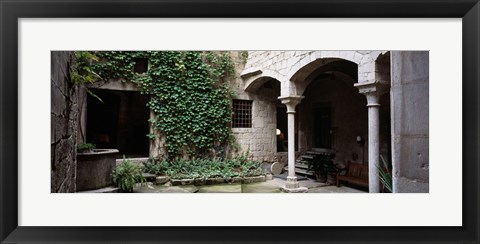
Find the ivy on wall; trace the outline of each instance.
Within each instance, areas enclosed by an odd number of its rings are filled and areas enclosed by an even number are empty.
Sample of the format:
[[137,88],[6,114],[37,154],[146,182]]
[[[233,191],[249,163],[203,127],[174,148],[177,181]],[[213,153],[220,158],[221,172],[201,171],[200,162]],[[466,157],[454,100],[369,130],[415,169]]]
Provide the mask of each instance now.
[[[147,105],[155,114],[155,118],[150,120],[157,133],[146,135],[151,139],[155,139],[159,135],[164,142],[166,154],[170,159],[186,156],[193,158],[217,157],[224,158],[226,148],[234,141],[230,128],[232,115],[231,102],[232,92],[228,85],[228,81],[235,73],[233,62],[227,52],[169,51],[110,51],[108,52],[96,52],[95,55],[101,59],[92,67],[104,80],[115,79],[132,82],[138,85],[142,94],[150,94],[150,100]],[[140,74],[134,72],[135,63],[140,58],[148,60],[148,68],[147,72]]]

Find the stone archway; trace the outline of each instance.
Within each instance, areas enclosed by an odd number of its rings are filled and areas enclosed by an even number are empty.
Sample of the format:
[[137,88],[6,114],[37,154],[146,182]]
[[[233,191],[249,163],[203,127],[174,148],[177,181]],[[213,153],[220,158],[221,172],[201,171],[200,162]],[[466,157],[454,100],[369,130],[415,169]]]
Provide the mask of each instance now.
[[[321,67],[327,68],[329,64],[340,61],[354,64],[357,68],[356,77],[351,77],[355,86],[362,94],[366,96],[368,111],[368,143],[369,177],[369,186],[370,192],[379,192],[378,170],[376,170],[379,159],[379,117],[378,112],[379,102],[379,98],[388,88],[389,84],[381,82],[377,79],[380,75],[377,71],[376,60],[379,56],[386,53],[381,51],[275,51],[273,52],[265,51],[250,52],[245,71],[252,76],[261,74],[263,70],[271,70],[277,74],[277,78],[281,80],[281,96],[278,98],[287,106],[288,122],[288,135],[295,136],[294,130],[296,126],[295,119],[296,108],[304,98],[302,95],[309,84],[319,75],[328,72]],[[293,143],[289,143],[288,150],[289,178],[288,176],[285,190],[296,192],[304,190],[298,188],[294,171],[295,157],[295,147]],[[330,66],[329,70],[333,73],[337,72],[341,73],[342,69],[338,70]]]
[[366,98],[354,86],[355,80],[345,73],[338,71],[330,71],[326,69],[322,73],[318,73],[313,77],[303,93],[304,98],[298,106],[299,116],[299,140],[302,151],[309,151],[313,148],[333,149],[336,153],[334,162],[340,166],[345,165],[347,161],[362,163],[368,163],[368,157],[366,154],[369,146],[357,143],[357,136],[363,140],[367,139],[368,133],[368,119],[366,103]]
[[254,158],[268,162],[273,162],[277,155],[277,114],[277,107],[282,106],[277,98],[280,94],[281,85],[280,81],[275,78],[278,74],[274,72],[253,70],[253,72],[247,71],[240,74],[244,80],[243,88],[245,92],[239,94],[233,99],[234,111],[235,115],[235,104],[239,102],[248,103],[251,108],[251,125],[241,127],[237,127],[233,123],[232,130],[243,152],[248,151]]

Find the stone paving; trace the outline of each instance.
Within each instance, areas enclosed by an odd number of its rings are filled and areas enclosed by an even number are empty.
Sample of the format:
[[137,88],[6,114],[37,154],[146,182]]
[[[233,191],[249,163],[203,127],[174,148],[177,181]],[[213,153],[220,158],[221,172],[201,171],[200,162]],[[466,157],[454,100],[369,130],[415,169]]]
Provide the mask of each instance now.
[[[184,186],[172,186],[168,184],[162,185],[157,185],[149,182],[136,187],[134,190],[135,193],[281,193],[281,189],[285,184],[285,180],[276,178],[265,182],[246,184],[242,184],[238,183],[232,184],[207,185],[201,186],[188,185]],[[329,185],[324,183],[320,183],[310,179],[308,180],[299,181],[300,186],[308,188],[308,193],[366,193],[368,192],[344,186],[338,187],[334,185]]]

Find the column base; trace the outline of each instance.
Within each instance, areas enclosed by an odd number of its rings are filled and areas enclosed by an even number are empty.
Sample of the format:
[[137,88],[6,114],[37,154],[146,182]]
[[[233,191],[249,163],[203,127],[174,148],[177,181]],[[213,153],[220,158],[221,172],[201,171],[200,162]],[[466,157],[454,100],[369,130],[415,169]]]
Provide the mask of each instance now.
[[308,192],[308,188],[304,187],[292,188],[281,187],[283,188],[281,188],[282,192],[287,193],[306,193]]
[[308,192],[308,188],[304,187],[300,187],[296,176],[288,176],[287,179],[285,186],[281,188],[282,191],[288,193],[303,193]]
[[295,176],[287,176],[286,182],[285,184],[285,188],[291,189],[298,188],[299,188],[299,184],[297,180],[297,177]]

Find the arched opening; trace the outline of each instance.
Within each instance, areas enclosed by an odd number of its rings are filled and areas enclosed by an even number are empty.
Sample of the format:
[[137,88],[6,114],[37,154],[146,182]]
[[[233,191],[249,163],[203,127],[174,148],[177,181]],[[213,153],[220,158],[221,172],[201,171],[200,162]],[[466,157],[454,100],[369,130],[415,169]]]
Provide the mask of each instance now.
[[239,145],[241,145],[240,152],[249,152],[254,158],[268,162],[274,162],[277,150],[277,138],[284,139],[286,138],[280,138],[284,128],[280,128],[281,133],[277,134],[277,119],[281,124],[284,119],[278,111],[283,106],[278,99],[280,95],[280,89],[281,85],[280,81],[270,76],[264,76],[260,75],[246,81],[244,85],[245,92],[241,92],[233,99],[233,103],[239,100],[246,102],[250,102],[251,106],[251,126],[240,128],[231,127],[233,132]]
[[358,89],[353,86],[357,82],[358,72],[357,64],[346,60],[338,59],[327,63],[314,69],[309,68],[309,75],[304,74],[305,79],[296,81],[304,84],[305,88],[303,94],[304,98],[298,106],[299,118],[299,145],[302,151],[310,151],[320,149],[327,149],[335,152],[334,163],[342,165],[349,161],[352,162],[367,163],[368,159],[368,150],[366,142],[368,135],[368,114],[366,105],[367,103],[365,96],[359,93]]

